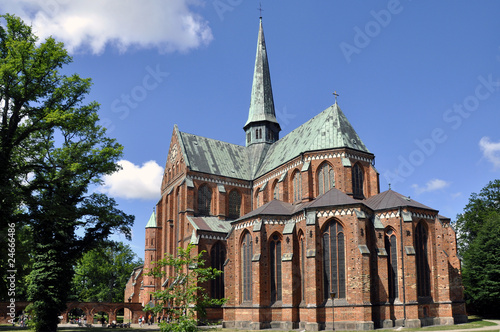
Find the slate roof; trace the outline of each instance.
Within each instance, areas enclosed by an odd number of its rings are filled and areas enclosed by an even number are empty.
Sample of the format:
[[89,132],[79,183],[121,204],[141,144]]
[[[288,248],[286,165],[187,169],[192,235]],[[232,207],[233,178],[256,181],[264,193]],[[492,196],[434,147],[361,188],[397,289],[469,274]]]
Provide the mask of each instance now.
[[243,216],[233,221],[232,223],[245,219],[247,219],[259,215],[269,215],[284,216],[288,216],[292,215],[303,208],[305,204],[298,204],[294,205],[290,203],[274,199],[271,201],[250,212]]
[[229,221],[225,221],[221,220],[217,217],[207,216],[209,217],[194,217],[188,216],[187,218],[195,229],[197,230],[222,233],[227,233],[231,230],[231,225]]
[[356,200],[339,190],[334,187],[325,193],[317,197],[305,207],[308,208],[312,208],[332,206],[353,205],[358,204],[362,204],[363,201]]
[[[353,205],[364,205],[375,211],[390,209],[401,207],[411,207],[437,211],[420,203],[391,190],[386,191],[370,198],[365,200],[357,200],[335,188],[332,189],[317,197],[309,203],[292,204],[277,200],[273,200],[250,212],[236,220],[230,223],[235,223],[239,221],[261,215],[291,216],[304,209]],[[445,217],[439,216],[440,219],[448,219]]]
[[364,203],[373,210],[383,210],[396,208],[401,207],[411,207],[432,210],[432,211],[437,211],[410,198],[389,189],[388,190],[377,195],[371,197],[365,200]]
[[179,139],[181,143],[186,164],[191,170],[210,174],[246,180],[252,180],[251,170],[248,159],[248,153],[245,147],[199,136],[178,131]]
[[154,211],[153,211],[147,223],[145,228],[153,228],[157,227],[156,219],[156,215]]
[[282,138],[271,146],[255,177],[259,177],[268,172],[305,152],[320,150],[346,147],[368,153],[371,153],[364,144],[340,108],[337,103],[331,106]]

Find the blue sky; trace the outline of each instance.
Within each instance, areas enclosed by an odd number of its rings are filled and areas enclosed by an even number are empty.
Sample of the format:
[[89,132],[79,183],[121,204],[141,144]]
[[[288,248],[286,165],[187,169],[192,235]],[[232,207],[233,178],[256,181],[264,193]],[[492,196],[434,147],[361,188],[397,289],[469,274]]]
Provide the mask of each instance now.
[[[334,103],[333,91],[339,92],[338,103],[367,147],[376,157],[376,167],[380,174],[381,191],[392,189],[440,211],[442,215],[455,219],[467,203],[470,195],[500,176],[500,3],[493,1],[331,1],[268,1],[262,1],[262,13],[276,110],[283,136]],[[101,103],[100,115],[102,122],[124,147],[123,171],[105,180],[106,185],[100,189],[115,197],[125,212],[136,216],[131,245],[140,257],[144,256],[144,227],[159,197],[159,188],[174,124],[182,131],[237,144],[244,143],[243,127],[248,114],[259,19],[259,0],[153,0],[147,1],[49,0],[0,0],[1,11],[18,15],[33,26],[37,34],[43,38],[50,35],[65,43],[75,61],[63,71],[92,78],[94,85],[88,99]]]

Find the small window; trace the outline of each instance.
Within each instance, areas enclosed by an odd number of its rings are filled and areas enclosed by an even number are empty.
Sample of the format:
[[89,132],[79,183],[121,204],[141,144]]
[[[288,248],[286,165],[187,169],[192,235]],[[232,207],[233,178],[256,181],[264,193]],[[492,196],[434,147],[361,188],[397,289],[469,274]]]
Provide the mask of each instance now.
[[236,190],[232,190],[229,194],[229,209],[228,218],[232,219],[236,219],[240,217],[241,200],[241,196],[239,192]]
[[212,194],[210,189],[207,185],[203,185],[199,188],[198,193],[198,214],[202,216],[208,216],[210,215],[211,207],[211,194]]
[[327,163],[325,163],[319,168],[318,173],[318,194],[320,195],[335,187],[334,171],[331,165]]
[[279,184],[276,180],[275,183],[275,184],[273,192],[273,198],[277,200],[281,199],[280,198],[279,193]]
[[294,202],[300,201],[302,198],[302,188],[301,173],[298,171],[294,174],[293,179],[293,192]]

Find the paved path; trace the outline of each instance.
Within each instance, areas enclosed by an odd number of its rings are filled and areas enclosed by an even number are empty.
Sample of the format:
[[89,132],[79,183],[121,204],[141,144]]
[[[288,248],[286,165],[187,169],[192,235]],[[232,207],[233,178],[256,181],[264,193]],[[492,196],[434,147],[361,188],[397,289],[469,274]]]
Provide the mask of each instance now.
[[[442,331],[451,332],[465,332],[472,331],[470,332],[481,331],[500,331],[500,320],[484,320],[490,322],[497,324],[496,326],[487,326],[479,328],[467,329],[445,330]],[[150,330],[159,330],[159,328],[157,324],[149,325],[146,324],[141,327],[137,324],[132,324],[131,326],[132,328]],[[76,325],[74,324],[59,324],[60,327],[64,326],[68,326],[73,327]],[[401,329],[397,328],[399,329],[393,329],[396,331],[403,331],[406,329],[402,328]],[[100,326],[100,324],[96,324],[95,326]],[[221,328],[221,326],[217,326],[215,327]],[[122,329],[114,329],[116,330],[120,330]],[[438,330],[433,330],[436,331],[440,331]],[[122,330],[126,331],[126,329]],[[265,331],[267,330],[262,330]]]

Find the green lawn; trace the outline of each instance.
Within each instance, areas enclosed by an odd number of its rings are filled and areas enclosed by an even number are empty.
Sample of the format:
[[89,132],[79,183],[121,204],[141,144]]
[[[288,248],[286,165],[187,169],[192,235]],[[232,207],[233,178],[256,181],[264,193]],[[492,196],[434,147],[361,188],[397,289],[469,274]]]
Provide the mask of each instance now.
[[[405,331],[441,331],[465,329],[472,329],[496,325],[497,324],[478,319],[472,318],[468,323],[448,326],[435,326],[420,328],[416,328],[412,329],[408,328],[402,329]],[[148,331],[155,331],[152,329],[141,328],[119,329],[110,329],[99,327],[86,328],[77,326],[73,327],[62,327],[58,329],[58,331],[71,332],[99,332],[122,331],[134,332],[141,331],[143,332]],[[28,330],[27,328],[13,327],[9,325],[0,325],[0,332],[13,332],[23,330]],[[233,329],[210,329],[210,331],[231,332],[255,332],[253,331],[249,331]],[[375,330],[378,332],[394,332],[394,329],[387,329],[385,330]],[[495,331],[500,331],[500,330],[493,330]]]

